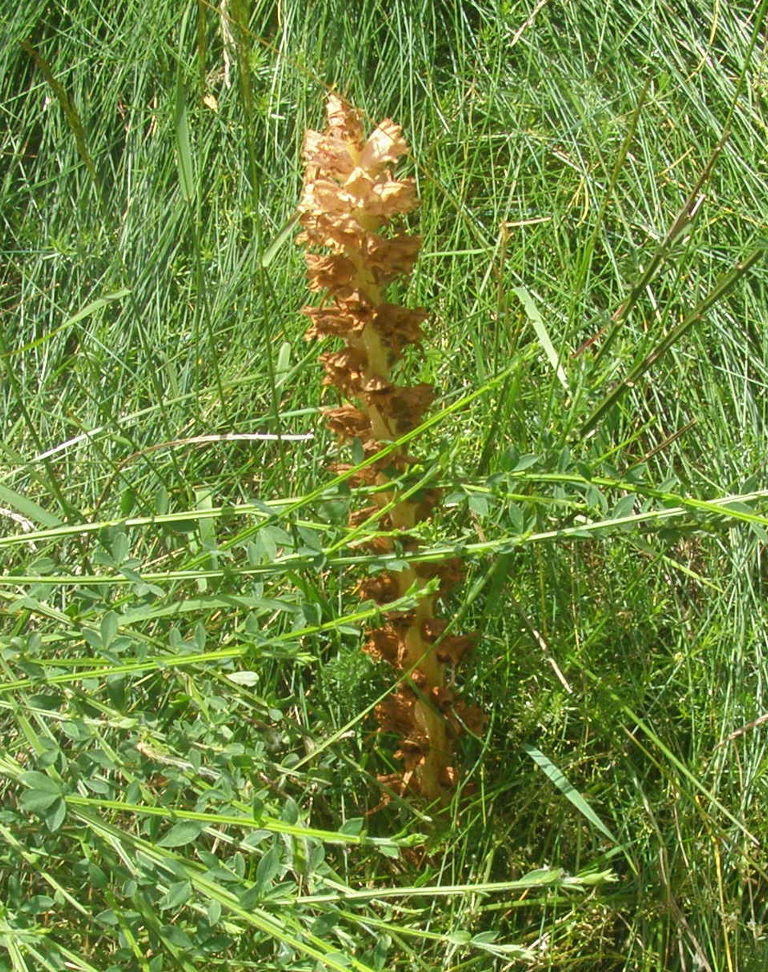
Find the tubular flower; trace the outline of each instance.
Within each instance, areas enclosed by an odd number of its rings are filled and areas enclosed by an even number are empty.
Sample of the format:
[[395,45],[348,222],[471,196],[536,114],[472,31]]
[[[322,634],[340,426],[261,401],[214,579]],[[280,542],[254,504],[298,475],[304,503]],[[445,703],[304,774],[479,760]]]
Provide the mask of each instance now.
[[[415,235],[384,235],[380,232],[392,218],[408,212],[417,205],[414,180],[394,178],[391,167],[409,151],[400,127],[387,118],[366,139],[360,113],[333,93],[327,103],[327,129],[323,132],[307,131],[304,142],[305,178],[299,209],[302,231],[297,240],[309,248],[306,257],[309,289],[326,293],[322,305],[302,309],[311,322],[306,338],[341,338],[344,347],[321,355],[326,384],[337,387],[344,403],[325,412],[326,422],[342,444],[358,440],[366,457],[374,457],[383,446],[419,426],[435,395],[431,385],[422,383],[407,387],[395,385],[390,371],[408,345],[420,345],[427,311],[386,302],[385,290],[390,281],[410,275],[422,241]],[[476,730],[482,726],[482,712],[459,701],[447,683],[452,669],[473,645],[473,636],[445,636],[446,623],[435,616],[436,604],[461,577],[460,563],[450,560],[439,564],[421,564],[363,579],[356,588],[361,596],[385,605],[411,590],[431,586],[411,612],[386,612],[383,627],[367,632],[364,650],[374,658],[388,662],[403,677],[394,691],[376,708],[381,730],[395,733],[401,741],[395,755],[403,763],[403,771],[380,779],[401,794],[410,792],[445,804],[457,779],[454,763],[455,740],[466,725]],[[355,486],[376,487],[368,506],[351,514],[350,526],[377,522],[379,531],[365,546],[376,553],[413,550],[419,543],[408,531],[431,516],[440,494],[431,488],[402,499],[403,486],[386,488],[394,474],[402,484],[402,475],[415,460],[399,448],[352,477]]]

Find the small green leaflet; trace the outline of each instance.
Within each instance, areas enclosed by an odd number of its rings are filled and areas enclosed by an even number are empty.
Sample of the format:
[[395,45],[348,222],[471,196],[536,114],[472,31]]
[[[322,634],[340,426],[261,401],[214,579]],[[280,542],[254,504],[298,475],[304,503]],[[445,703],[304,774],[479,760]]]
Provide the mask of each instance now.
[[197,838],[204,828],[205,824],[201,822],[192,820],[183,820],[173,825],[168,832],[158,842],[158,846],[169,848],[181,847],[191,842]]

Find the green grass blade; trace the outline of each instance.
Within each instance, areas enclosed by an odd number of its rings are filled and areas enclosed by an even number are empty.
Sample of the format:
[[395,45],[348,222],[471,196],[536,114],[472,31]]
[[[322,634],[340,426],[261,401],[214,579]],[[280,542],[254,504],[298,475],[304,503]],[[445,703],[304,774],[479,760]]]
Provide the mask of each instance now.
[[594,811],[586,799],[567,779],[560,769],[545,755],[537,748],[529,744],[523,744],[521,749],[538,765],[553,784],[566,798],[590,823],[596,829],[617,846],[620,842]]

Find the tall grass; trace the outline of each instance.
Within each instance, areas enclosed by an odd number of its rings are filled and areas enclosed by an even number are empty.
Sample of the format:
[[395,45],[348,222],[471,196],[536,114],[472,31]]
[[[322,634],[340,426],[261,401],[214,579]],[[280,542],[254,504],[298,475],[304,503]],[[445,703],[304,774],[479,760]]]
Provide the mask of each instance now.
[[[766,962],[765,605],[766,502],[765,2],[406,2],[170,4],[23,4],[6,12],[2,58],[2,513],[0,966],[9,969],[417,969],[756,970]],[[422,204],[412,223],[425,245],[407,300],[433,309],[418,379],[435,383],[441,396],[421,442],[449,506],[419,555],[461,554],[469,578],[455,606],[461,629],[483,632],[473,665],[463,667],[463,695],[492,713],[488,731],[463,747],[464,784],[448,825],[435,826],[416,802],[394,801],[381,812],[377,774],[396,768],[369,715],[393,678],[359,653],[361,632],[378,608],[348,601],[349,578],[372,568],[371,557],[345,545],[348,487],[327,470],[332,445],[319,417],[320,377],[298,310],[305,301],[302,256],[281,233],[298,199],[302,131],[320,125],[327,87],[336,85],[374,121],[390,115],[405,127]]]

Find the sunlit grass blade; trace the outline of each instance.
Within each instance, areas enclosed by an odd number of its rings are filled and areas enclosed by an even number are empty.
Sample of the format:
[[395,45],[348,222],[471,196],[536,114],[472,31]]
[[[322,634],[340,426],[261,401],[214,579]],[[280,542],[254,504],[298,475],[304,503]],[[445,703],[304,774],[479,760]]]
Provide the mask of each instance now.
[[619,840],[599,817],[585,797],[569,782],[565,775],[548,757],[535,747],[529,744],[523,744],[522,749],[538,765],[553,784],[590,824],[606,837],[614,844],[619,844]]

